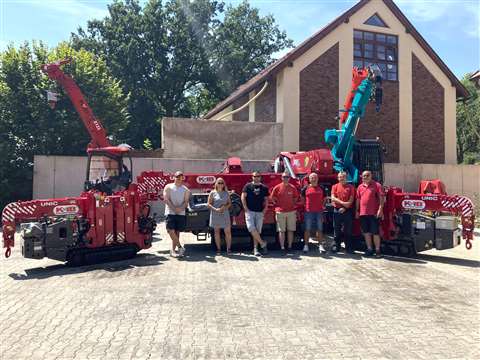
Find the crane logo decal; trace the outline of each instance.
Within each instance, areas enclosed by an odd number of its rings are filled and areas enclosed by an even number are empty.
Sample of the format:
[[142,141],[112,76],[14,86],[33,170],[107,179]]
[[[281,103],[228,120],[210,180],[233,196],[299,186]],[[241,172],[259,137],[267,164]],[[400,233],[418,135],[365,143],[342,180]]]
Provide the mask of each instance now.
[[56,216],[63,215],[68,215],[77,214],[79,211],[79,207],[76,205],[58,205],[60,206],[56,206],[53,210],[54,215],[58,215]]
[[196,181],[199,184],[214,184],[216,180],[215,176],[197,176]]
[[407,210],[421,210],[425,208],[426,206],[425,202],[422,200],[411,200],[407,199],[402,201],[402,207]]

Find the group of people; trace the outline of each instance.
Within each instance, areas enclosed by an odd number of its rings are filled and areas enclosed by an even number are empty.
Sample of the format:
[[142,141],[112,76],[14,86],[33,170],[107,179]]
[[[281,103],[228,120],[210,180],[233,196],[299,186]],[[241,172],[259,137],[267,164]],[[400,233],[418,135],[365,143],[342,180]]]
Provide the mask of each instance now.
[[[326,197],[324,189],[319,183],[317,173],[311,173],[308,178],[308,184],[300,192],[290,181],[289,172],[282,173],[282,182],[274,187],[270,193],[268,187],[262,184],[260,172],[253,172],[252,181],[246,184],[242,190],[241,199],[245,215],[246,226],[253,239],[253,253],[257,256],[267,253],[267,242],[261,238],[262,227],[269,200],[274,206],[277,232],[282,254],[287,254],[292,248],[297,222],[297,206],[304,205],[304,219],[303,250],[306,254],[309,250],[309,239],[312,237],[318,241],[320,251],[325,253],[323,234],[324,212],[326,203],[331,202],[334,209],[333,215],[334,241],[331,251],[336,252],[340,250],[342,241],[345,243],[345,253],[353,253],[355,248],[352,238],[352,226],[354,218],[359,218],[361,230],[367,246],[365,256],[381,257],[379,227],[379,222],[383,217],[384,195],[382,186],[373,180],[371,171],[363,171],[362,182],[357,188],[347,182],[346,172],[338,172],[338,183],[332,186],[331,195]],[[186,223],[185,210],[188,204],[190,193],[184,183],[184,174],[178,170],[175,174],[175,181],[164,188],[164,199],[166,206],[166,228],[172,240],[171,256],[184,257],[185,251],[179,240],[179,233],[184,230]],[[209,225],[214,231],[217,254],[221,254],[221,231],[224,230],[227,255],[231,253],[232,236],[231,231],[231,222],[229,210],[232,205],[229,193],[224,179],[220,177],[215,180],[214,189],[209,193],[208,204],[210,211]]]

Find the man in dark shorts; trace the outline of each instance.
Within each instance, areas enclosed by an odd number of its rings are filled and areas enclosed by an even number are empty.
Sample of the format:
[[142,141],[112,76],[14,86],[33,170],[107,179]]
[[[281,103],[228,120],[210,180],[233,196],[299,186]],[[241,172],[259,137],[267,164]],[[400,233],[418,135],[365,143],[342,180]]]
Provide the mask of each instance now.
[[254,245],[253,254],[258,257],[260,254],[258,249],[258,245],[261,246],[264,256],[267,252],[267,242],[261,239],[261,234],[264,216],[267,210],[269,190],[265,185],[261,183],[261,177],[260,173],[256,171],[252,173],[252,182],[246,184],[242,191],[241,199],[245,214],[246,227],[252,236]]
[[169,234],[172,241],[172,247],[170,251],[170,256],[175,257],[177,248],[178,246],[178,256],[183,257],[185,253],[185,249],[180,242],[180,232],[184,230],[186,225],[186,217],[185,210],[189,201],[190,193],[189,189],[183,184],[184,180],[184,176],[181,171],[177,171],[174,176],[174,182],[166,185],[163,192],[163,196],[165,204],[166,226],[167,231]]
[[356,204],[357,214],[360,218],[361,229],[367,245],[366,256],[373,256],[372,241],[372,234],[373,236],[373,242],[375,245],[375,252],[377,258],[381,257],[381,253],[380,249],[381,241],[379,233],[379,222],[383,217],[384,193],[382,185],[372,179],[372,175],[370,171],[364,171],[362,174],[362,183],[358,186]]

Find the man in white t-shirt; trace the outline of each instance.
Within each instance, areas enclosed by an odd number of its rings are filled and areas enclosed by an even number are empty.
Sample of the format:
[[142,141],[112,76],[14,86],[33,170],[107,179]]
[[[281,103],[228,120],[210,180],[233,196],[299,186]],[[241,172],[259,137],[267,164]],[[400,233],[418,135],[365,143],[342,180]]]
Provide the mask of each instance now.
[[174,176],[174,183],[167,184],[164,189],[163,193],[164,203],[165,201],[166,228],[172,240],[172,247],[170,251],[170,256],[175,256],[176,249],[178,246],[178,253],[179,257],[183,257],[185,253],[185,249],[180,242],[180,232],[184,230],[186,225],[186,219],[185,210],[187,207],[190,195],[189,189],[183,184],[184,180],[184,176],[181,171],[177,171]]

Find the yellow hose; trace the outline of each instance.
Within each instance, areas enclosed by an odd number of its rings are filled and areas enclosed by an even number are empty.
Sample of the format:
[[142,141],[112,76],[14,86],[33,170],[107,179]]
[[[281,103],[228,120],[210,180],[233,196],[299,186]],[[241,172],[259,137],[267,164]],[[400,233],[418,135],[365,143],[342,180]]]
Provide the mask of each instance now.
[[216,119],[214,120],[219,121],[223,119],[240,111],[246,107],[253,101],[257,98],[264,92],[268,85],[268,81],[267,80],[264,84],[264,85],[262,88],[256,95],[243,105],[237,109],[234,110],[223,115]]

